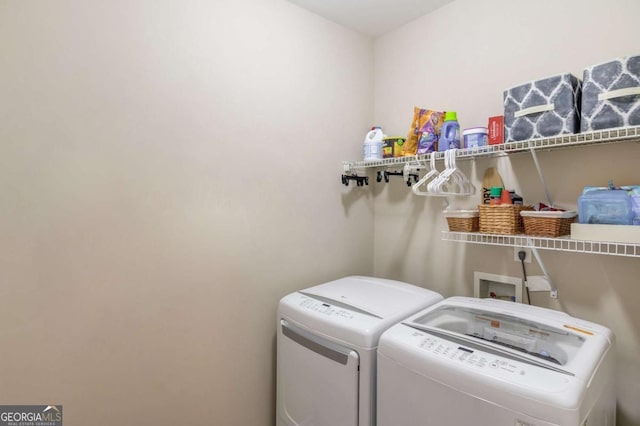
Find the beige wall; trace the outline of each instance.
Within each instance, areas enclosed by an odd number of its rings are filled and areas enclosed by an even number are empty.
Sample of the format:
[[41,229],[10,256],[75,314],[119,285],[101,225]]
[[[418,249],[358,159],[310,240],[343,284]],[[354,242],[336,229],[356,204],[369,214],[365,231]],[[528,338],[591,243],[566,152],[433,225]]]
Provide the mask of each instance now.
[[[413,105],[458,110],[463,127],[483,124],[487,116],[501,113],[501,90],[512,85],[562,71],[581,72],[582,66],[637,51],[639,4],[634,1],[484,1],[460,0],[377,40],[372,52],[371,41],[280,0],[88,2],[65,0],[46,2],[0,0],[0,349],[0,404],[62,403],[68,425],[147,424],[272,425],[274,397],[274,325],[277,300],[290,291],[350,273],[375,274],[417,283],[448,295],[471,294],[473,270],[520,275],[510,249],[461,245],[440,241],[442,201],[414,197],[400,181],[373,186],[373,191],[344,188],[339,184],[340,160],[361,158],[360,140],[373,118],[389,133],[406,133]],[[534,302],[610,326],[618,336],[619,424],[639,424],[640,294],[635,284],[640,268],[637,259],[545,252],[541,255],[561,294],[558,302],[536,293]],[[574,208],[581,186],[606,182],[637,183],[638,144],[623,144],[539,154],[554,201]],[[497,165],[507,181],[532,202],[543,197],[531,159],[522,154],[505,159],[467,162],[464,171],[478,178],[489,165]],[[462,200],[455,205],[473,205],[475,200]]]
[[89,2],[80,0],[32,1],[0,1],[0,404],[63,404],[67,425],[270,425],[274,418],[275,313],[278,299],[290,291],[348,274],[372,273],[372,196],[342,188],[340,182],[341,160],[361,156],[361,140],[372,120],[372,41],[281,0],[207,1],[150,0]]
[[[463,128],[486,124],[487,117],[500,114],[502,110],[502,90],[517,84],[563,72],[572,72],[580,77],[585,66],[628,54],[638,54],[640,3],[632,0],[602,1],[564,1],[458,0],[376,40],[375,45],[375,120],[389,133],[407,134],[414,105],[444,110],[456,110]],[[474,270],[521,277],[520,265],[513,261],[513,248],[466,245],[441,241],[440,233],[447,226],[440,213],[444,206],[442,199],[415,197],[402,182],[395,181],[387,185],[378,184],[375,188],[375,275],[415,282],[447,295],[472,295]],[[552,307],[610,327],[617,336],[618,424],[623,425],[640,425],[640,360],[640,289],[638,285],[640,262],[633,258],[541,251],[541,257],[559,291],[559,300],[550,300],[546,293],[533,294],[534,304]],[[619,184],[639,184],[637,171],[640,148],[639,144],[620,144],[540,153],[539,158],[553,199],[558,205],[576,209],[580,190],[586,185],[604,185],[610,178]],[[530,156],[521,154],[501,159],[480,159],[463,163],[462,168],[478,182],[487,167],[497,165],[508,186],[515,188],[528,202],[544,201],[544,194]],[[451,201],[454,207],[470,207],[479,202],[478,198]],[[530,274],[539,274],[540,270],[535,262],[528,266]]]

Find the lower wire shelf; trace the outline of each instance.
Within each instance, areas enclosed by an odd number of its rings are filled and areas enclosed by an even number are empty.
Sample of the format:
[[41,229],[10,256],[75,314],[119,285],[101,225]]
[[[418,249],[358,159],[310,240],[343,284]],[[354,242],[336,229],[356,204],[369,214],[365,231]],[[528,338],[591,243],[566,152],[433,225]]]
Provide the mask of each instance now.
[[534,247],[540,249],[583,253],[632,257],[640,257],[640,244],[578,240],[572,239],[568,237],[550,238],[544,237],[536,237],[525,235],[504,235],[477,233],[443,231],[443,240],[447,241],[513,247]]

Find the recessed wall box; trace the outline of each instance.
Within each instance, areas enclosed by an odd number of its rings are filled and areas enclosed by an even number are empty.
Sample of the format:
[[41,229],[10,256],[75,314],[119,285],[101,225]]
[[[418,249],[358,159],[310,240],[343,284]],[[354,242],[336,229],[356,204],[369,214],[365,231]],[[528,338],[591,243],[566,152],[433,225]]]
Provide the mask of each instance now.
[[493,298],[521,303],[522,301],[522,291],[523,283],[521,278],[486,273],[476,271],[474,274],[474,297],[481,298]]

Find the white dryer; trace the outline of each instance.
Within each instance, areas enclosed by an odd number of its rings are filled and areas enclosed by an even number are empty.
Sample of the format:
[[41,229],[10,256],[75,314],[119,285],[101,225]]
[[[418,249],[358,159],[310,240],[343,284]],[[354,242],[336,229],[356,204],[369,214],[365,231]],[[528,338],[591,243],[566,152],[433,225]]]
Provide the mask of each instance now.
[[445,300],[412,316],[401,323],[388,329],[381,337],[378,350],[377,426],[456,426],[463,425],[486,426],[581,426],[586,425],[615,426],[614,336],[610,330],[602,326],[577,319],[557,311],[497,300],[454,297]]
[[279,303],[277,326],[277,399],[276,422],[277,426],[366,426],[375,425],[375,390],[376,350],[379,338],[384,330],[414,313],[443,299],[438,293],[402,282],[359,276],[351,276],[286,295]]

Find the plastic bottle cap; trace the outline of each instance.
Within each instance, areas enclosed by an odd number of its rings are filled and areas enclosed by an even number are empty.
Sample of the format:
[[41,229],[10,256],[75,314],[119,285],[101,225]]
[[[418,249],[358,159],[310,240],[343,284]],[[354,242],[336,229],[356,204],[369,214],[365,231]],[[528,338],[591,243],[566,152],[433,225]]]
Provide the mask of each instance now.
[[500,197],[502,194],[503,187],[491,187],[490,190],[490,196],[495,197]]
[[448,111],[446,112],[445,113],[445,117],[444,121],[457,121],[457,113],[454,111]]
[[502,204],[513,204],[509,191],[505,189],[504,188],[501,195],[500,202]]

